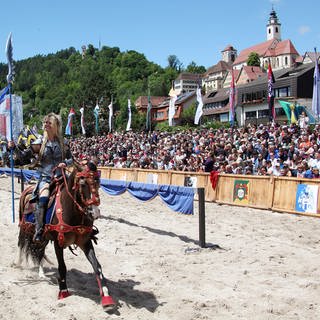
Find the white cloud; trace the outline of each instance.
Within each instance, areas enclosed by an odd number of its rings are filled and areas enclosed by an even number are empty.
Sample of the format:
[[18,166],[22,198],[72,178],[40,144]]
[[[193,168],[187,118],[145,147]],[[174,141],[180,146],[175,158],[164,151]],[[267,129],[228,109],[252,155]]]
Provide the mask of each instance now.
[[310,27],[308,26],[300,26],[298,30],[299,34],[303,35],[311,31]]

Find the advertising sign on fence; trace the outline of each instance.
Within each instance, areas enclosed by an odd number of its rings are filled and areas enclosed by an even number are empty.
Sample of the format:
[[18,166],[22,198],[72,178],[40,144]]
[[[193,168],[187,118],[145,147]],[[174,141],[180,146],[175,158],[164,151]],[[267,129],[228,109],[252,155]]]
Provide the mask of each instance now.
[[296,206],[295,210],[299,212],[308,213],[317,213],[318,195],[318,186],[316,185],[300,184],[297,186],[296,201]]
[[234,183],[233,198],[233,202],[235,203],[248,204],[249,202],[249,198],[248,200],[249,194],[249,180],[235,180]]

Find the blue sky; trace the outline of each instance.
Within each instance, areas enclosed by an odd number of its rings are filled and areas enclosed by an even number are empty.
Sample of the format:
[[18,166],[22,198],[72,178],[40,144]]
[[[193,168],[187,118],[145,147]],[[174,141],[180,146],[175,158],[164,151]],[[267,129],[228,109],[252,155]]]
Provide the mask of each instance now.
[[207,68],[217,63],[221,58],[221,52],[229,43],[239,51],[266,40],[266,24],[273,4],[282,25],[282,40],[290,39],[302,56],[307,51],[313,51],[315,46],[320,52],[320,30],[319,17],[320,1],[314,0],[237,0],[225,1],[203,0],[163,0],[159,1],[147,0],[50,0],[30,0],[26,1],[11,0],[6,2],[11,8],[3,6],[0,24],[0,62],[6,63],[5,46],[8,35],[12,31],[14,60],[20,60],[39,54],[44,55],[74,46],[79,52],[82,45],[92,44],[98,48],[99,44],[114,47],[119,47],[121,51],[132,50],[145,54],[147,59],[165,67],[169,55],[176,55],[185,67],[192,61]]

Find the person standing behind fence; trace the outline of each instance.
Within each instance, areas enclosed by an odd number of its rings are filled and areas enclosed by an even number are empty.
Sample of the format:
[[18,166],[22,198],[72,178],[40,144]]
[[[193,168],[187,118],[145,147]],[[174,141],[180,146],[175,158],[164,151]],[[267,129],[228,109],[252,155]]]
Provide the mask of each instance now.
[[306,129],[308,127],[309,123],[309,118],[303,110],[301,114],[299,117],[298,123],[301,130],[302,129]]

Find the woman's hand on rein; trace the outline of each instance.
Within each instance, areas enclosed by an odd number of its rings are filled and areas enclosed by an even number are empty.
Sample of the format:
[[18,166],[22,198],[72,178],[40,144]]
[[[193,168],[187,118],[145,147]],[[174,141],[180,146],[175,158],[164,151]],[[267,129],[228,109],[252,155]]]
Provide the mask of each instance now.
[[64,169],[65,167],[66,169],[66,164],[64,162],[60,162],[62,163],[59,163],[58,168]]

